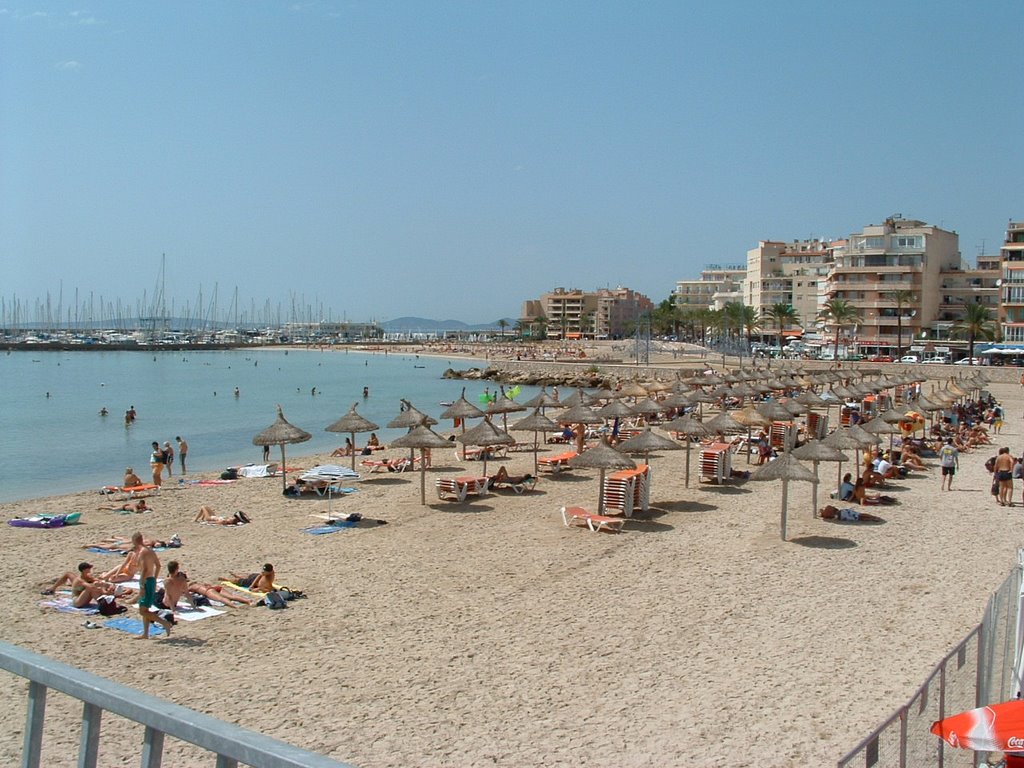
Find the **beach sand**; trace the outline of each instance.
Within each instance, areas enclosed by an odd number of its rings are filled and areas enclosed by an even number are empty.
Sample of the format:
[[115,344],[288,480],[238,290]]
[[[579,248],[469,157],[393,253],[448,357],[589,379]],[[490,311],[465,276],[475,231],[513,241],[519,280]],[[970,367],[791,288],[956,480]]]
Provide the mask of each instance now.
[[[621,535],[564,527],[558,510],[566,503],[597,507],[598,473],[582,470],[542,478],[533,494],[498,493],[464,504],[438,501],[432,485],[437,474],[476,474],[481,465],[435,450],[426,506],[421,506],[418,473],[368,475],[355,493],[333,501],[333,511],[386,520],[316,537],[300,531],[328,509],[326,499],[287,499],[278,479],[250,479],[219,486],[177,485],[178,475],[152,503],[154,513],[124,515],[95,509],[104,500],[96,491],[0,505],[4,519],[39,512],[84,511],[83,524],[53,531],[0,526],[1,638],[130,686],[358,766],[783,766],[832,764],[906,701],[944,654],[980,621],[986,602],[1014,565],[1024,509],[996,506],[982,462],[995,450],[965,454],[952,492],[941,493],[937,467],[898,484],[899,507],[872,507],[885,524],[832,523],[812,518],[809,484],[790,484],[789,543],[779,539],[781,484],[748,482],[684,487],[682,450],[653,457],[652,510],[630,521]],[[85,559],[105,568],[117,559],[80,550],[86,542],[139,530],[156,537],[182,536],[183,548],[161,553],[162,560],[178,559],[191,577],[211,581],[230,571],[248,572],[271,560],[281,581],[309,595],[282,612],[250,607],[176,628],[172,637],[141,643],[118,631],[84,629],[82,616],[39,610],[39,584]],[[43,764],[52,767],[75,765],[81,712],[79,703],[51,694]],[[23,739],[26,683],[11,677],[1,693],[0,765],[15,765]],[[142,729],[110,716],[104,719],[101,765],[137,765]],[[990,386],[1007,407],[1008,423],[997,443],[1021,452],[1021,410],[1017,385]],[[238,528],[197,525],[191,519],[202,503],[226,514],[244,509],[255,522]],[[165,765],[210,764],[192,747],[168,741]],[[532,454],[523,452],[503,461],[512,473],[532,470]],[[819,505],[834,487],[835,465],[823,464]],[[319,456],[288,459],[300,468],[331,459]]]

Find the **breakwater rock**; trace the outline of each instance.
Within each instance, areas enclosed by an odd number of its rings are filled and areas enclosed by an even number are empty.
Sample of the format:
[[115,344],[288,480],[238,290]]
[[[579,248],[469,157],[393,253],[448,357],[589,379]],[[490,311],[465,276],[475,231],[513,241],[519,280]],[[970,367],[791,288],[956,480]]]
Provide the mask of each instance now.
[[489,366],[485,368],[474,367],[462,370],[448,369],[442,374],[445,379],[481,380],[492,381],[502,384],[514,385],[553,386],[572,388],[601,388],[614,386],[619,378],[593,370],[558,370],[556,366],[548,370],[518,370],[511,368]]

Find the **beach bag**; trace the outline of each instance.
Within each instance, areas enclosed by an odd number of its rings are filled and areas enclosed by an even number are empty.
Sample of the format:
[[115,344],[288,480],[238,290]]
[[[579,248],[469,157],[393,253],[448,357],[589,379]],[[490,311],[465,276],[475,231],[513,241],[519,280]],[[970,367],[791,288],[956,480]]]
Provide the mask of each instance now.
[[229,468],[220,474],[220,479],[225,480],[233,480],[238,479],[237,469],[233,468]]
[[994,479],[991,488],[991,494],[994,496],[998,496],[999,492],[999,483],[998,479]]
[[991,473],[994,472],[995,465],[997,456],[993,456],[986,461],[984,466],[987,471]]
[[282,593],[276,590],[269,593],[265,596],[264,601],[267,607],[274,610],[284,609],[288,607],[286,600]]
[[97,604],[100,614],[104,616],[113,616],[127,611],[127,607],[117,603],[115,597],[111,595],[104,595],[97,598]]

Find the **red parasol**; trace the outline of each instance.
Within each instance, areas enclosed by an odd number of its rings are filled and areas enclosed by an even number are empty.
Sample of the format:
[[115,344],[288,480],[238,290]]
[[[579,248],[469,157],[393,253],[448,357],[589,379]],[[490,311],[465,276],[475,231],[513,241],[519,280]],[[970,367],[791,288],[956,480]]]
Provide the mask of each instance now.
[[983,751],[1024,752],[1024,700],[1012,700],[962,712],[932,723],[930,731],[954,747]]

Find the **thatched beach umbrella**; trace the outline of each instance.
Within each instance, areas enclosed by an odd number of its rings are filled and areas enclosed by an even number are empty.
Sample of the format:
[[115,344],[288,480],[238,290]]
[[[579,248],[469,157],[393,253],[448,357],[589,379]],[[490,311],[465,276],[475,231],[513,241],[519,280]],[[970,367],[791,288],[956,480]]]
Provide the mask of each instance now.
[[890,452],[893,448],[893,436],[902,432],[896,425],[880,417],[876,417],[861,425],[859,425],[864,431],[877,436],[888,434],[890,441]]
[[[849,434],[848,429],[837,429],[821,441],[825,445],[832,448],[839,449],[857,450],[863,447],[862,442],[853,436]],[[842,466],[845,460],[839,460],[837,470],[837,489],[841,483],[842,475]]]
[[562,405],[559,400],[549,393],[546,387],[543,387],[540,392],[532,398],[524,402],[523,405],[528,408],[535,408],[558,407]]
[[754,427],[770,429],[772,423],[771,419],[758,412],[752,404],[749,404],[732,416],[735,420],[746,427],[747,431],[747,464],[750,464],[750,458],[752,439],[752,431]]
[[534,413],[511,425],[510,430],[515,431],[530,431],[534,432],[534,448],[533,452],[535,465],[534,476],[539,475],[538,455],[539,433],[544,432],[552,432],[558,429],[558,425],[553,421],[542,414],[539,407],[535,407]]
[[810,460],[813,466],[814,482],[812,493],[813,516],[818,517],[818,496],[819,474],[818,467],[821,461],[844,462],[850,460],[847,456],[837,449],[830,446],[819,440],[811,440],[791,452],[794,457],[801,460]]
[[501,414],[503,418],[503,426],[507,431],[507,414],[514,412],[522,412],[527,410],[527,406],[514,402],[506,393],[503,386],[500,389],[501,394],[499,398],[489,403],[486,410],[487,414],[492,416],[496,414]]
[[709,434],[715,435],[740,434],[746,431],[746,427],[733,418],[727,411],[722,411],[703,425]]
[[623,397],[642,398],[647,396],[648,392],[646,388],[637,381],[629,381],[621,386],[618,391],[618,394]]
[[355,433],[368,432],[379,429],[378,425],[364,418],[356,412],[358,403],[354,403],[346,414],[335,422],[325,428],[325,431],[340,433],[350,433],[352,446],[351,461],[351,469],[355,469]]
[[[429,426],[438,424],[438,421],[416,409],[408,400],[401,399],[402,409],[399,414],[387,424],[387,428],[398,429],[412,429],[421,425]],[[414,458],[414,450],[410,447],[410,461]]]
[[604,511],[604,482],[606,470],[631,469],[636,467],[635,462],[609,445],[603,438],[597,445],[583,452],[569,460],[569,466],[576,468],[595,468],[600,470],[599,484],[599,497],[597,514],[601,515]]
[[782,480],[781,521],[780,530],[782,540],[786,541],[788,490],[788,482],[796,481],[816,482],[815,475],[798,461],[792,454],[787,452],[783,454],[778,458],[760,467],[751,475],[750,479],[757,481]]
[[684,416],[661,425],[664,430],[684,435],[686,439],[685,486],[690,487],[691,439],[705,437],[709,435],[707,428],[699,421],[690,416]]
[[578,405],[592,405],[597,402],[597,398],[590,394],[585,392],[581,389],[577,389],[564,399],[557,404],[562,407],[567,408],[574,407]]
[[580,404],[566,409],[555,415],[554,420],[563,425],[577,425],[576,443],[577,453],[582,453],[585,442],[585,425],[603,424],[603,418],[597,414],[595,410],[585,405]]
[[488,448],[499,445],[513,445],[516,441],[512,436],[494,426],[489,417],[485,417],[483,422],[456,438],[465,446],[472,445],[483,448],[483,475],[486,476]]
[[626,440],[616,446],[616,450],[628,454],[644,454],[644,461],[645,465],[649,464],[649,455],[651,451],[674,450],[682,450],[681,446],[675,441],[652,432],[648,425],[640,434]]
[[253,437],[252,441],[254,445],[265,446],[280,445],[282,457],[281,465],[283,488],[287,488],[286,476],[287,472],[285,449],[285,444],[297,444],[311,440],[311,434],[291,424],[285,419],[281,406],[277,404],[277,418],[273,424]]
[[465,398],[465,388],[463,388],[460,398],[447,408],[440,416],[441,419],[452,419],[458,421],[463,435],[466,433],[465,420],[469,418],[483,418],[486,414],[481,410],[471,403]]
[[391,442],[392,447],[410,448],[410,450],[419,449],[421,453],[420,460],[421,488],[421,504],[425,506],[425,485],[426,451],[436,448],[438,449],[451,447],[451,443],[431,430],[424,423],[411,429],[409,433]]

